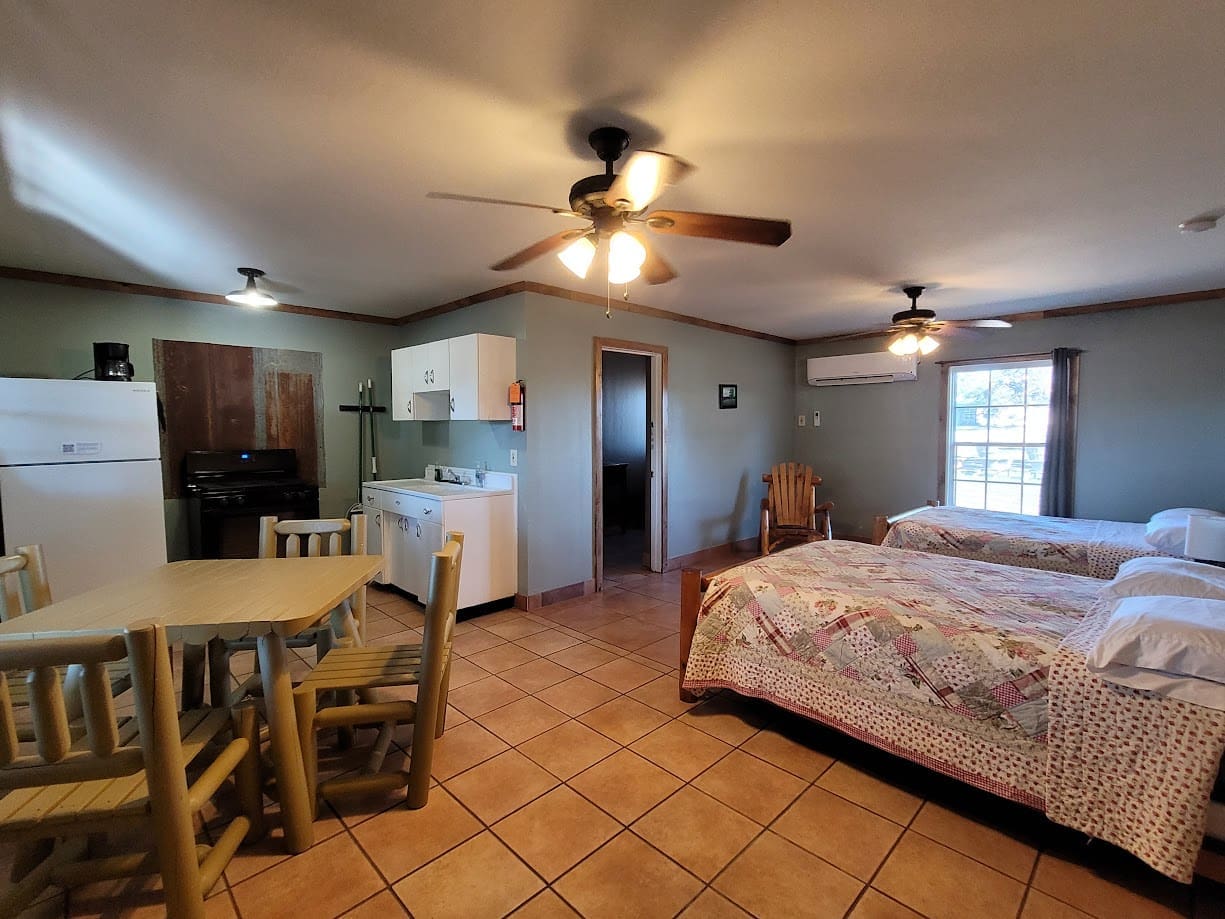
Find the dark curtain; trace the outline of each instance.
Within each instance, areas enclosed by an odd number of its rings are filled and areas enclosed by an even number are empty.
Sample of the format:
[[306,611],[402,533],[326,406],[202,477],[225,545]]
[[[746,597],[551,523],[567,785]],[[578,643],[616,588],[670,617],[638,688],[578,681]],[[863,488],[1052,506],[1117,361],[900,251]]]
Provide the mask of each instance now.
[[1072,518],[1074,507],[1074,486],[1079,364],[1081,351],[1077,349],[1057,348],[1052,351],[1052,374],[1049,417],[1039,512],[1043,515]]

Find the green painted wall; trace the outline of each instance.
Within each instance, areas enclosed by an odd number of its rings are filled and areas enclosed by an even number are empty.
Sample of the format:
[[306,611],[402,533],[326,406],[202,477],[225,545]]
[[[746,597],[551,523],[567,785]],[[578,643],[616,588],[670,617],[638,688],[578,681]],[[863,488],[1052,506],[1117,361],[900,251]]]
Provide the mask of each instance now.
[[826,479],[822,495],[837,504],[833,517],[836,533],[870,536],[872,515],[897,512],[936,497],[940,451],[939,416],[942,391],[940,367],[933,360],[966,360],[1075,347],[1084,349],[1081,366],[1075,514],[1085,518],[1143,521],[1161,507],[1182,506],[1225,507],[1225,304],[1220,300],[1017,323],[1012,329],[946,338],[940,350],[921,363],[917,382],[817,388],[807,385],[804,366],[808,357],[881,349],[882,339],[796,348],[794,395],[795,414],[821,410],[822,427],[798,429],[790,418],[796,454]]
[[[760,341],[632,313],[615,312],[609,320],[598,307],[525,292],[407,326],[403,344],[413,344],[479,331],[518,337],[518,371],[528,390],[527,431],[515,434],[506,423],[454,422],[401,423],[406,474],[418,475],[429,461],[468,466],[485,459],[492,468],[519,473],[520,592],[536,593],[591,579],[593,540],[592,498],[593,338],[608,337],[666,346],[669,350],[667,433],[669,556],[674,557],[756,534],[762,487],[759,476],[791,449],[790,429],[781,409],[791,401],[792,346]],[[739,384],[739,409],[722,411],[716,407],[719,383]],[[507,462],[510,448],[519,449],[519,466],[512,470]]]
[[[339,516],[357,499],[357,415],[338,412],[338,404],[355,402],[357,381],[374,377],[377,393],[390,394],[390,350],[402,329],[296,315],[0,279],[0,376],[72,377],[92,366],[92,341],[127,341],[138,380],[152,380],[152,340],[157,338],[321,352],[323,356],[324,426],[327,486],[321,489],[321,513]],[[187,536],[183,502],[167,501],[168,542],[172,559],[186,556]],[[387,466],[400,467],[398,427],[382,420],[381,430]]]

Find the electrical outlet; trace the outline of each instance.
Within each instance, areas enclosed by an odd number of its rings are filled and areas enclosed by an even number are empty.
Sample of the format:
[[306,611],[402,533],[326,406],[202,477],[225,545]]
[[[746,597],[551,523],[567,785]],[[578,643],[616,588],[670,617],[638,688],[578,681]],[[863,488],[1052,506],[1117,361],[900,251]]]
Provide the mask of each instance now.
[[819,411],[814,410],[813,415],[813,427],[819,427],[821,423],[820,415]]
[[509,463],[511,467],[517,467],[518,463],[518,453],[517,449],[511,449],[509,452]]
[[804,414],[800,414],[797,419],[797,427],[806,427],[807,416]]

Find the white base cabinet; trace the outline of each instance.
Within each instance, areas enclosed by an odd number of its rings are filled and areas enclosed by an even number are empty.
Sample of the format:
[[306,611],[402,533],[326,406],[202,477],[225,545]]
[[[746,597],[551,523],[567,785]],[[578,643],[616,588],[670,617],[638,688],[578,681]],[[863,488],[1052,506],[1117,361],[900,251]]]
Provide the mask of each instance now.
[[430,494],[426,480],[397,480],[401,482],[421,481],[421,486],[399,485],[397,481],[364,483],[362,499],[368,514],[377,513],[380,518],[385,581],[425,602],[429,589],[430,555],[443,547],[446,531],[457,530],[465,535],[457,606],[462,609],[514,596],[517,591],[517,512],[514,475],[489,472],[487,488],[454,489],[455,494]]

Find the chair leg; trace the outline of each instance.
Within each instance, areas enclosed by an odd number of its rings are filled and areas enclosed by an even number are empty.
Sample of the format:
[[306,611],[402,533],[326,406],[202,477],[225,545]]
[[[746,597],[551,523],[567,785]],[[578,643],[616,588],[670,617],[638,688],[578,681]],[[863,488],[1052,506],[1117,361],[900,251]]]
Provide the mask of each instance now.
[[203,704],[204,690],[206,649],[204,645],[185,644],[183,648],[182,683],[182,697],[181,706],[184,711],[201,708]]
[[294,704],[297,726],[301,747],[312,820],[317,819],[318,801],[318,761],[317,734],[315,726],[316,706],[316,695],[312,689],[300,687],[294,691]]
[[14,884],[20,881],[41,863],[49,857],[54,849],[55,839],[45,839],[22,843],[16,846],[10,870],[10,879]]
[[235,736],[247,739],[249,746],[248,752],[235,770],[235,780],[242,810],[250,822],[246,837],[248,843],[256,842],[263,837],[266,831],[264,814],[259,736],[254,707],[247,705],[235,710],[233,716]]
[[409,809],[420,809],[428,803],[430,774],[435,737],[433,731],[419,731],[415,729],[413,739],[407,788],[406,805]]
[[449,692],[449,684],[451,676],[451,663],[449,659],[440,683],[439,701],[436,722],[435,737],[439,738],[444,734]]
[[224,708],[230,705],[232,692],[230,667],[231,663],[231,654],[225,641],[219,638],[215,638],[209,641],[207,648],[208,669],[210,693],[210,703],[213,708]]
[[763,557],[769,554],[769,513],[766,508],[762,508],[760,518],[760,553]]

